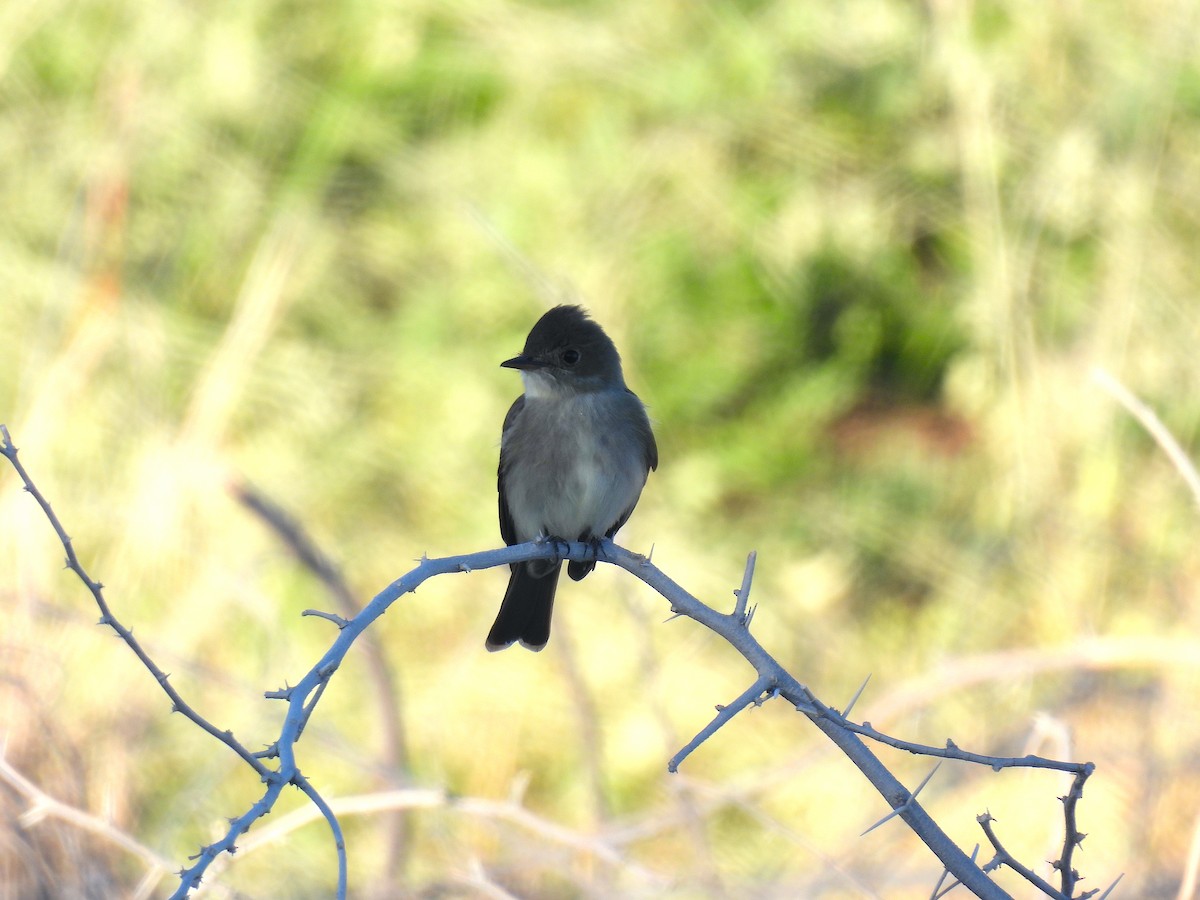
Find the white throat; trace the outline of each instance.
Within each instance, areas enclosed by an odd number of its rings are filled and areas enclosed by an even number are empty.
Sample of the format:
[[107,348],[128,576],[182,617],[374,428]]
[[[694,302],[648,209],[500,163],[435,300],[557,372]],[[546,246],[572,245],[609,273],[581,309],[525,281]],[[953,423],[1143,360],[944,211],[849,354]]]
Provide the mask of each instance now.
[[551,376],[538,370],[522,370],[520,374],[523,382],[524,392],[528,399],[540,399],[552,397],[556,394],[558,389],[557,384]]

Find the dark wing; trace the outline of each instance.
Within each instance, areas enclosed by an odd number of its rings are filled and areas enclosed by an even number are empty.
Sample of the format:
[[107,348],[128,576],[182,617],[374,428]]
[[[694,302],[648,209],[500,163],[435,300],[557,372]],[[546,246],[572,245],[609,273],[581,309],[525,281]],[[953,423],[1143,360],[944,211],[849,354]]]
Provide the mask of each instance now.
[[[644,461],[648,471],[656,470],[659,461],[657,446],[650,423],[643,406],[639,399],[638,406],[641,411],[640,421],[638,423],[638,439],[642,446]],[[611,539],[614,535],[626,522],[632,513],[637,503],[636,498],[634,504],[624,511],[615,524],[606,532],[606,536]],[[628,391],[632,396],[637,397],[632,391]]]
[[657,445],[651,428],[648,419],[645,421],[644,445],[646,462],[649,470],[653,471],[657,469],[659,459]]
[[502,429],[501,447],[497,477],[499,509],[499,520],[501,535],[506,544],[510,546],[518,543],[515,532],[515,526],[505,496],[503,475],[505,464],[505,445],[504,436],[523,408],[525,399],[524,394],[515,400],[506,415]]
[[639,426],[639,438],[643,446],[644,456],[648,471],[656,470],[659,461],[656,441],[654,437],[650,422],[644,406],[633,392],[626,389],[637,400],[641,411]]

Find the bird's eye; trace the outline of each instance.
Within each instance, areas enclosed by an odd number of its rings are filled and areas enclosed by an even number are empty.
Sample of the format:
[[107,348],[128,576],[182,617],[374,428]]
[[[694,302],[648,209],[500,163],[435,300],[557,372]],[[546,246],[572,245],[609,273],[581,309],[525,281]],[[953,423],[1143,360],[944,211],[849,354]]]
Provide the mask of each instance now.
[[571,348],[564,351],[561,358],[564,365],[571,367],[577,364],[580,359],[580,355],[579,351],[573,348]]

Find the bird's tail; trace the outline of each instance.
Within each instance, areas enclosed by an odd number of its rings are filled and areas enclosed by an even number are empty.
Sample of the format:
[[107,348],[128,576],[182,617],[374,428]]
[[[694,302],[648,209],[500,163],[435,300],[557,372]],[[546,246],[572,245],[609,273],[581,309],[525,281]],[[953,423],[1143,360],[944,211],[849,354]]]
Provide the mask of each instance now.
[[486,649],[491,652],[502,650],[516,642],[533,651],[539,651],[548,643],[553,605],[561,564],[557,564],[542,577],[529,575],[527,563],[519,563],[513,566],[506,592],[499,611],[485,643]]

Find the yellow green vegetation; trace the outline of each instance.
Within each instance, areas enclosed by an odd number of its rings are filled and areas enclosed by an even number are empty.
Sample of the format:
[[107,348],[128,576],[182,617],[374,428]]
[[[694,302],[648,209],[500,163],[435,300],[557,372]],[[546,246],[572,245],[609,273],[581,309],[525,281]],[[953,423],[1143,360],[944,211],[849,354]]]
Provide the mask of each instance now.
[[[854,713],[908,739],[1001,755],[1031,752],[1098,763],[1079,809],[1085,886],[1099,888],[1124,871],[1126,897],[1176,895],[1197,823],[1200,665],[1200,512],[1179,470],[1092,374],[1102,368],[1146,402],[1193,457],[1200,455],[1200,166],[1200,62],[1195,3],[796,2],[167,2],[6,3],[0,23],[0,414],[114,608],[199,711],[255,749],[276,737],[283,709],[260,695],[306,673],[333,638],[333,625],[298,613],[336,603],[230,489],[249,482],[301,521],[363,602],[417,559],[497,546],[495,474],[500,424],[520,382],[500,367],[551,302],[584,302],[623,350],[627,377],[653,416],[662,460],[621,538],[707,602],[731,605],[747,550],[759,550],[754,628],[766,647],[835,707],[873,676]],[[665,761],[753,676],[732,651],[625,574],[604,565],[584,583],[562,585],[549,649],[488,655],[482,643],[505,586],[502,570],[435,579],[396,605],[374,629],[395,682],[404,748],[388,753],[378,682],[360,647],[335,676],[300,744],[300,769],[331,799],[405,786],[447,790],[477,805],[345,815],[353,897],[415,889],[472,895],[487,881],[522,896],[927,897],[940,869],[900,822],[858,837],[887,807],[805,719],[774,703],[742,714],[668,777]],[[259,797],[262,785],[234,755],[176,715],[130,651],[103,629],[45,522],[6,466],[0,472],[0,737],[6,760],[45,793],[108,821],[178,867]],[[107,841],[40,813],[6,781],[0,792],[0,881],[53,895],[113,896],[134,891],[148,864]],[[1034,867],[1059,852],[1062,777],[946,764],[921,796],[965,849],[983,840],[974,816],[990,808],[1011,851]],[[318,820],[236,860],[217,880],[249,896],[329,896],[337,873],[327,829]],[[526,810],[578,838],[574,845],[494,813],[519,787]],[[907,785],[920,782],[928,760],[884,755]]]

